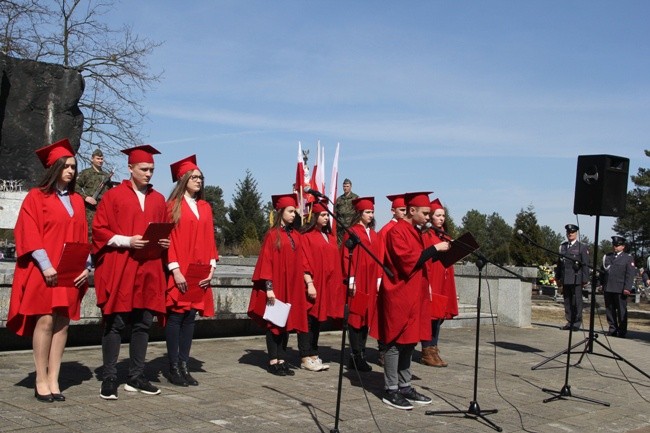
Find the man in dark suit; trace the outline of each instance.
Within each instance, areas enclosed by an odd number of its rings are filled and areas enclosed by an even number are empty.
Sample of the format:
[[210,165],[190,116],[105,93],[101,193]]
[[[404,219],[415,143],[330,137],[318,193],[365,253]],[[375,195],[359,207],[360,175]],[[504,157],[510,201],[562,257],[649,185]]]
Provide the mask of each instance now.
[[572,224],[565,225],[567,240],[560,245],[559,252],[562,256],[558,258],[555,274],[556,281],[563,294],[566,323],[562,328],[564,330],[578,330],[582,322],[582,312],[583,308],[582,289],[589,281],[589,258],[587,246],[578,240],[579,226]]
[[626,239],[620,236],[612,236],[613,251],[605,255],[603,259],[603,287],[606,310],[606,315],[609,326],[609,330],[607,335],[625,338],[627,331],[627,298],[631,293],[633,286],[636,270],[633,257],[624,251],[625,249]]

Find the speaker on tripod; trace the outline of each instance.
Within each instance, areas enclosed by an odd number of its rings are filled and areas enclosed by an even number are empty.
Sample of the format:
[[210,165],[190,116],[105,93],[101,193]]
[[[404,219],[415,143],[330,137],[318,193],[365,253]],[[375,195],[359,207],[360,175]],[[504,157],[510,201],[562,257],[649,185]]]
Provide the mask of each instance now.
[[576,177],[574,205],[574,214],[605,216],[623,216],[625,211],[627,192],[627,185],[629,165],[629,158],[609,155],[580,155],[578,159]]

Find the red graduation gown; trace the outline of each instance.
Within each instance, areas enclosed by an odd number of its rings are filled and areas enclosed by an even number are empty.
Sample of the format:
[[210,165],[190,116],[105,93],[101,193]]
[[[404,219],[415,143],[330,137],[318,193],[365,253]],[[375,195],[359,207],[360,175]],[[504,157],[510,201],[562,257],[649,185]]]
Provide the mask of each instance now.
[[56,268],[62,253],[64,242],[87,242],[87,225],[83,200],[79,194],[74,193],[69,196],[74,213],[71,218],[57,194],[45,194],[37,188],[30,190],[22,204],[15,227],[16,251],[17,260],[14,275],[9,309],[6,327],[21,336],[32,336],[37,315],[56,313],[64,315],[73,320],[80,319],[80,306],[81,300],[87,289],[87,285],[81,288],[71,287],[48,287],[36,261],[30,256],[33,251],[43,249],[47,252],[50,262]]
[[343,314],[346,294],[340,264],[340,259],[336,236],[326,233],[327,241],[323,233],[318,230],[312,230],[302,235],[302,246],[308,272],[312,275],[317,294],[316,300],[313,302],[308,299],[308,314],[323,322],[330,318],[342,318]]
[[124,180],[121,184],[107,191],[100,202],[92,224],[92,236],[96,262],[95,285],[97,304],[105,315],[121,312],[129,312],[135,309],[145,309],[164,314],[166,310],[165,303],[166,279],[164,272],[162,258],[147,260],[137,260],[133,256],[136,250],[129,248],[115,248],[108,245],[108,241],[116,234],[126,236],[143,235],[149,222],[168,222],[165,198],[150,187],[145,194],[145,208],[143,212],[130,180]]
[[[271,330],[276,335],[293,330],[304,332],[308,332],[306,290],[304,279],[305,266],[301,244],[302,240],[299,232],[292,230],[291,237],[294,241],[295,249],[291,245],[287,232],[283,229],[273,228],[265,236],[252,278],[253,285],[247,314],[261,326]],[[280,301],[291,304],[291,307],[285,328],[281,328],[263,319],[267,299],[265,285],[266,280],[272,281],[274,294]],[[279,239],[280,245],[278,249],[277,243]]]
[[[214,227],[212,211],[210,204],[203,200],[197,200],[198,219],[184,198],[182,200],[180,217],[170,236],[170,247],[168,251],[168,263],[176,262],[179,264],[181,273],[186,274],[190,264],[209,264],[212,259],[219,259],[214,237]],[[167,282],[166,303],[168,311],[179,312],[188,311],[193,308],[197,310],[201,316],[208,317],[214,316],[214,304],[212,290],[210,286],[205,290],[202,301],[193,303],[179,300],[180,293],[175,284],[174,277],[170,275]],[[169,202],[170,209],[174,202]]]
[[[432,297],[432,302],[436,302],[436,298],[445,302],[437,308],[433,308],[437,313],[432,315],[432,319],[451,319],[458,315],[458,306],[454,272],[454,267],[445,268],[441,262],[437,261],[427,261],[427,276],[429,281]],[[422,236],[426,247],[437,244],[443,241],[432,231],[431,231]]]
[[[377,335],[376,331],[377,325],[377,310],[376,306],[378,286],[378,279],[382,277],[382,267],[360,246],[356,246],[353,252],[350,277],[354,277],[356,290],[368,295],[368,307],[365,315],[360,315],[350,312],[348,322],[350,326],[358,329],[364,326],[368,326],[371,337]],[[362,224],[355,224],[349,229],[358,236],[362,243],[380,260],[383,256],[383,245],[377,234],[374,230],[370,230],[369,236]],[[345,247],[345,243],[349,237],[346,232],[341,245],[342,267],[343,276],[347,274],[348,264],[349,250]]]
[[393,274],[392,278],[384,276],[378,298],[379,340],[386,343],[413,344],[431,339],[431,320],[429,310],[430,306],[428,286],[424,268],[415,269],[416,264],[423,250],[424,245],[420,234],[410,222],[405,220],[400,220],[386,235],[386,252],[384,264]]

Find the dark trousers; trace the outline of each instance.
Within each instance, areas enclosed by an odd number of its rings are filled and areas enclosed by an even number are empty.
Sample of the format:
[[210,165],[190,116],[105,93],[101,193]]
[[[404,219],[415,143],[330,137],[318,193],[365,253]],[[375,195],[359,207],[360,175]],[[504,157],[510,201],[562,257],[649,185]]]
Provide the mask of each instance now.
[[421,341],[422,348],[426,347],[430,347],[437,346],[438,342],[439,334],[441,326],[445,319],[435,319],[431,321],[432,331],[432,339],[429,341]]
[[355,355],[365,354],[365,352],[368,334],[368,327],[366,326],[359,328],[355,328],[350,325],[348,334],[349,334],[350,347],[352,354]]
[[604,297],[606,309],[606,316],[609,327],[610,334],[614,332],[623,337],[626,335],[627,329],[627,296],[621,293],[605,292]]
[[150,310],[136,309],[130,312],[118,313],[104,316],[104,331],[102,339],[103,371],[103,378],[117,378],[117,361],[119,356],[121,341],[121,333],[128,323],[131,325],[131,331],[129,349],[129,354],[130,358],[129,365],[128,378],[134,378],[143,375],[149,336],[149,331],[153,322],[153,314]]
[[289,332],[283,332],[278,335],[273,334],[270,330],[267,330],[266,335],[266,341],[269,358],[271,360],[277,359],[278,360],[286,360],[286,351],[288,343],[289,336]]
[[181,313],[169,312],[167,316],[167,323],[165,329],[166,344],[168,356],[170,364],[178,364],[179,361],[187,363],[189,359],[195,325],[195,319],[197,311],[193,309]]
[[320,323],[317,318],[316,318],[308,314],[308,332],[299,332],[297,335],[298,345],[301,358],[305,357],[316,356],[318,355],[318,344],[320,329]]
[[[582,285],[566,284],[563,287],[563,296],[566,322],[571,326],[579,326],[582,322],[583,301],[582,294]],[[575,304],[572,304],[572,297],[575,301]],[[571,319],[573,316],[573,322]]]

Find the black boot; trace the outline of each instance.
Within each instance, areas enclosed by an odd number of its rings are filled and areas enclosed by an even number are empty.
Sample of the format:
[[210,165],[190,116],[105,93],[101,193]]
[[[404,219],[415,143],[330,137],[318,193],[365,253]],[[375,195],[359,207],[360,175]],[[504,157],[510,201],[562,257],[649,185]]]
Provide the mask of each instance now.
[[171,363],[170,366],[169,381],[173,384],[179,386],[188,387],[188,382],[181,372],[177,363]]
[[351,355],[348,363],[348,369],[355,369],[360,372],[368,372],[372,371],[372,367],[366,361],[362,354],[355,354]]
[[198,381],[191,376],[188,370],[186,362],[181,362],[179,368],[180,372],[187,384],[193,386],[197,386],[199,385]]

